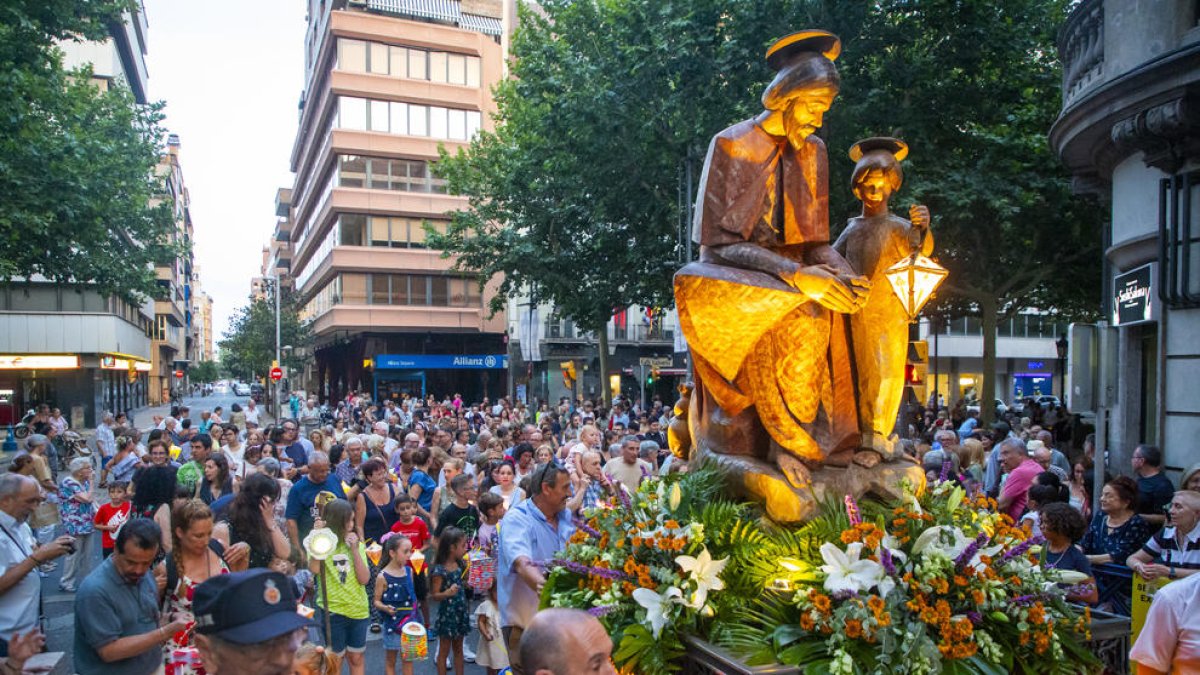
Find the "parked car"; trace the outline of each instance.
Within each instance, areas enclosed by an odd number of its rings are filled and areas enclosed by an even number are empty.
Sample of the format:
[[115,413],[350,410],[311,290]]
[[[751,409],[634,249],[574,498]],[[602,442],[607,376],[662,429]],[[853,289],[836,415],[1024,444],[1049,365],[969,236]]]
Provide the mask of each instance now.
[[238,382],[233,384],[233,393],[237,396],[251,396],[251,385],[244,383]]
[[[997,416],[1002,415],[1007,412],[1009,408],[1002,400],[997,398],[995,401],[995,413]],[[980,412],[981,408],[979,404],[975,403],[967,406],[968,411]]]
[[265,389],[261,383],[250,383],[250,395],[256,402],[260,402],[263,400],[265,393]]

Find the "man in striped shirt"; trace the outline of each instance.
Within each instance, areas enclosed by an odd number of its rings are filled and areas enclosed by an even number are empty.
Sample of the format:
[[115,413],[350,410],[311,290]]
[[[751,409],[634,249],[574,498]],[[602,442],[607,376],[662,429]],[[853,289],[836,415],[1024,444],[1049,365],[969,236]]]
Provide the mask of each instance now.
[[1200,492],[1181,490],[1176,492],[1169,505],[1169,525],[1153,536],[1143,547],[1128,558],[1127,565],[1146,579],[1166,578],[1173,579],[1189,576],[1200,571]]

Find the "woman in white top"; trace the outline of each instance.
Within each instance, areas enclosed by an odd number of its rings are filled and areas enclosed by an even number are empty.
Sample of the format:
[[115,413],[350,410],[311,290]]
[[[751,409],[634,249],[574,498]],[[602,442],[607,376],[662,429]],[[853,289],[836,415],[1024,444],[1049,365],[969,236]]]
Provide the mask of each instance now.
[[496,483],[489,492],[499,495],[503,500],[506,511],[524,499],[525,493],[515,482],[515,471],[513,463],[508,460],[504,460],[493,471],[493,479]]
[[245,460],[244,462],[245,447],[239,438],[238,429],[231,424],[222,426],[222,451],[228,461],[230,474],[237,482],[245,477],[246,473]]

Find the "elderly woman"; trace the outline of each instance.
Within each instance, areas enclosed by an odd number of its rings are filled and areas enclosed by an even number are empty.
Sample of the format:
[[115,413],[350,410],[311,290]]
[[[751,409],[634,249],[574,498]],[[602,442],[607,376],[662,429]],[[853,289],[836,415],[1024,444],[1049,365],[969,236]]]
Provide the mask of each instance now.
[[66,592],[75,592],[77,581],[86,577],[95,552],[94,519],[95,512],[92,479],[93,468],[89,458],[77,457],[70,462],[68,475],[61,480],[59,487],[60,496],[59,511],[65,534],[75,537],[75,547],[64,559],[64,567],[59,589]]
[[[1136,483],[1128,476],[1120,476],[1105,484],[1102,490],[1098,511],[1080,545],[1092,565],[1109,563],[1122,564],[1149,539],[1153,529],[1134,511],[1138,492]],[[1131,580],[1099,575],[1097,579],[1101,597],[1112,597],[1112,611],[1129,616],[1129,601],[1131,590]],[[1105,588],[1111,584],[1117,585],[1112,588]]]
[[1176,492],[1168,507],[1169,525],[1151,537],[1141,549],[1128,557],[1127,565],[1147,580],[1160,578],[1173,579],[1190,576],[1200,571],[1200,548],[1195,544],[1200,538],[1200,492],[1181,490]]

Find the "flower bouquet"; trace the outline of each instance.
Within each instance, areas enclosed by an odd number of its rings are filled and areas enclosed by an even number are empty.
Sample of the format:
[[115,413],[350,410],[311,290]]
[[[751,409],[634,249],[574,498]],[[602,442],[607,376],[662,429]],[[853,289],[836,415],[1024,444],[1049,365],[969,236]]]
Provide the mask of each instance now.
[[902,500],[888,504],[826,503],[819,517],[799,528],[779,528],[761,520],[755,508],[720,498],[720,476],[705,468],[681,478],[646,479],[635,495],[622,494],[602,507],[588,511],[560,559],[547,563],[551,571],[542,604],[583,608],[598,616],[615,640],[614,660],[622,672],[656,674],[674,671],[685,651],[683,636],[692,634],[730,649],[752,665],[771,663],[799,666],[809,673],[1077,673],[1098,671],[1100,663],[1085,649],[1090,616],[1065,602],[1068,585],[1082,581],[1082,575],[1041,567],[1036,542],[997,510],[994,500],[969,494],[952,482],[939,482],[927,493],[907,486]]

